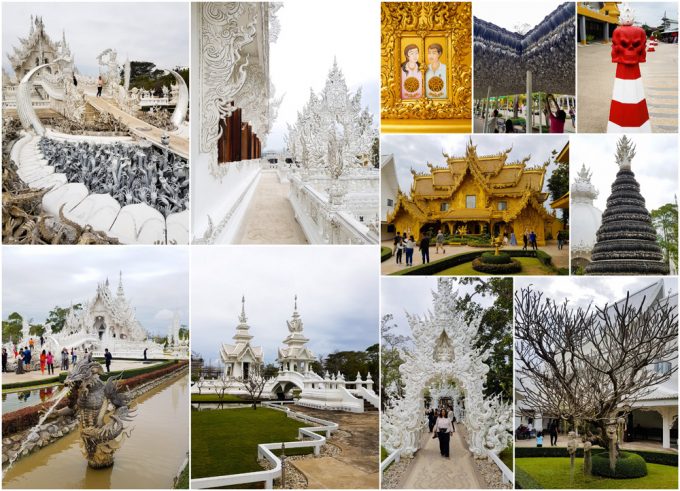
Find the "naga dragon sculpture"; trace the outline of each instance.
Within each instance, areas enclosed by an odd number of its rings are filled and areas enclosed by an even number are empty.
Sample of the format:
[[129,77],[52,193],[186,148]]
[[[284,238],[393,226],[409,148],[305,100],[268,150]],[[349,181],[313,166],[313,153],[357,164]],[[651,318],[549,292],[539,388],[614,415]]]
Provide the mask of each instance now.
[[88,462],[89,467],[96,469],[110,467],[114,462],[113,454],[121,445],[123,439],[130,436],[130,431],[126,431],[125,422],[130,422],[135,415],[135,408],[130,406],[130,397],[128,393],[123,393],[119,390],[117,382],[119,378],[111,377],[104,383],[99,376],[104,372],[100,363],[83,360],[75,365],[74,369],[65,380],[65,384],[77,392],[76,409],[78,417],[83,450]]

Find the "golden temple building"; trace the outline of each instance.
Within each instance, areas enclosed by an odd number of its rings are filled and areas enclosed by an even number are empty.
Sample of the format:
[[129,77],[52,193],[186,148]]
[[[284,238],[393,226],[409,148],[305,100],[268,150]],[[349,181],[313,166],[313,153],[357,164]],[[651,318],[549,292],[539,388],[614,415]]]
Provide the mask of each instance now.
[[538,246],[544,246],[547,238],[556,238],[557,231],[563,228],[561,221],[543,206],[550,194],[543,191],[547,164],[535,167],[527,167],[528,157],[518,162],[506,162],[511,149],[490,156],[478,156],[475,145],[470,140],[464,157],[451,157],[446,154],[446,165],[438,167],[428,163],[429,173],[418,173],[412,170],[413,180],[409,197],[400,192],[393,212],[387,216],[387,221],[400,233],[405,232],[419,240],[421,234],[429,231],[433,237],[440,228],[446,234],[478,235],[489,234],[494,237],[514,233],[521,244],[522,233],[536,232]]

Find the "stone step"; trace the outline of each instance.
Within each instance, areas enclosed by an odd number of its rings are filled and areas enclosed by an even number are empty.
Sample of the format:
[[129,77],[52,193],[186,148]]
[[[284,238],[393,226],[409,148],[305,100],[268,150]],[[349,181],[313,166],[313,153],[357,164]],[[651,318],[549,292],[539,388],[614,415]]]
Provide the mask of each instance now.
[[161,213],[157,210],[144,203],[124,206],[121,210],[109,231],[110,236],[118,238],[122,244],[153,244],[157,242],[164,244],[166,243],[166,228],[165,219]]
[[111,196],[107,194],[90,194],[72,209],[64,213],[66,217],[82,226],[89,225],[96,231],[108,231],[115,221],[121,209],[120,204]]
[[56,189],[56,188],[66,184],[68,182],[65,174],[61,173],[53,173],[41,179],[32,182],[30,186],[36,189],[45,188],[49,188]]
[[57,217],[60,207],[64,205],[64,212],[70,211],[87,197],[89,193],[84,184],[80,183],[67,183],[47,193],[43,198],[42,204],[44,211]]
[[18,169],[17,173],[22,180],[31,187],[36,187],[31,184],[32,182],[43,178],[49,175],[54,174],[54,167],[50,166],[44,166],[29,170],[21,168]]

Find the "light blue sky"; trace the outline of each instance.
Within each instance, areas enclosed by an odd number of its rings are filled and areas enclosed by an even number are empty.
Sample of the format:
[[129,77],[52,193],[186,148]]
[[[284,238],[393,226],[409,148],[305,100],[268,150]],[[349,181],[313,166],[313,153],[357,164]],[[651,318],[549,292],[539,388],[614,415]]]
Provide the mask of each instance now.
[[336,350],[363,350],[378,342],[379,319],[378,290],[379,263],[375,247],[367,246],[261,246],[239,247],[193,246],[192,251],[191,297],[192,313],[192,350],[202,355],[205,360],[217,364],[221,343],[231,343],[240,312],[242,294],[246,299],[246,312],[253,346],[263,346],[266,363],[274,363],[278,348],[289,333],[286,323],[293,311],[294,294],[298,294],[298,309],[304,324],[304,335],[310,339],[308,346],[317,355],[331,353]]
[[107,48],[117,49],[119,61],[122,65],[128,55],[130,60],[154,62],[158,67],[189,66],[189,45],[190,11],[188,2],[157,3],[153,2],[128,3],[96,2],[12,3],[2,4],[2,26],[3,68],[13,74],[6,54],[13,52],[12,47],[19,46],[18,37],[26,38],[29,34],[31,15],[42,16],[47,33],[53,41],[60,41],[64,30],[78,69],[83,74],[94,76],[99,73],[96,56]]
[[98,283],[103,282],[108,278],[114,295],[118,286],[119,270],[123,271],[123,285],[127,298],[136,310],[136,315],[142,326],[152,333],[167,334],[174,312],[179,311],[181,324],[189,325],[189,256],[187,247],[135,246],[34,246],[2,246],[2,316],[5,320],[9,314],[15,311],[35,323],[42,323],[54,306],[67,307],[72,303],[88,302],[95,296]]

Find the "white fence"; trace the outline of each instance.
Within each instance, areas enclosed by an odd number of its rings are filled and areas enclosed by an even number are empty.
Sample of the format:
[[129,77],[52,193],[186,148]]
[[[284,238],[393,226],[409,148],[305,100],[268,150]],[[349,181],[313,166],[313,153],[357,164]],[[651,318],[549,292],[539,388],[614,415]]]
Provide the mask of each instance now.
[[496,464],[500,470],[502,474],[502,481],[504,484],[509,483],[514,483],[514,474],[497,455],[492,452],[487,451],[488,458]]
[[402,450],[401,449],[397,449],[389,455],[386,459],[381,462],[380,466],[381,480],[385,470],[389,467],[390,464],[395,463],[399,463],[401,458],[401,454]]
[[[191,481],[191,488],[200,489],[239,485],[249,483],[264,482],[266,489],[273,489],[273,480],[281,476],[282,464],[280,458],[274,454],[271,450],[280,450],[285,444],[285,448],[300,448],[313,447],[315,455],[319,455],[320,449],[325,443],[327,437],[337,430],[339,424],[293,411],[285,407],[285,403],[265,402],[261,405],[269,408],[285,412],[289,418],[315,425],[298,429],[298,441],[290,442],[258,443],[258,459],[265,459],[274,466],[272,469],[254,472],[193,479]],[[325,432],[325,437],[314,432]]]

